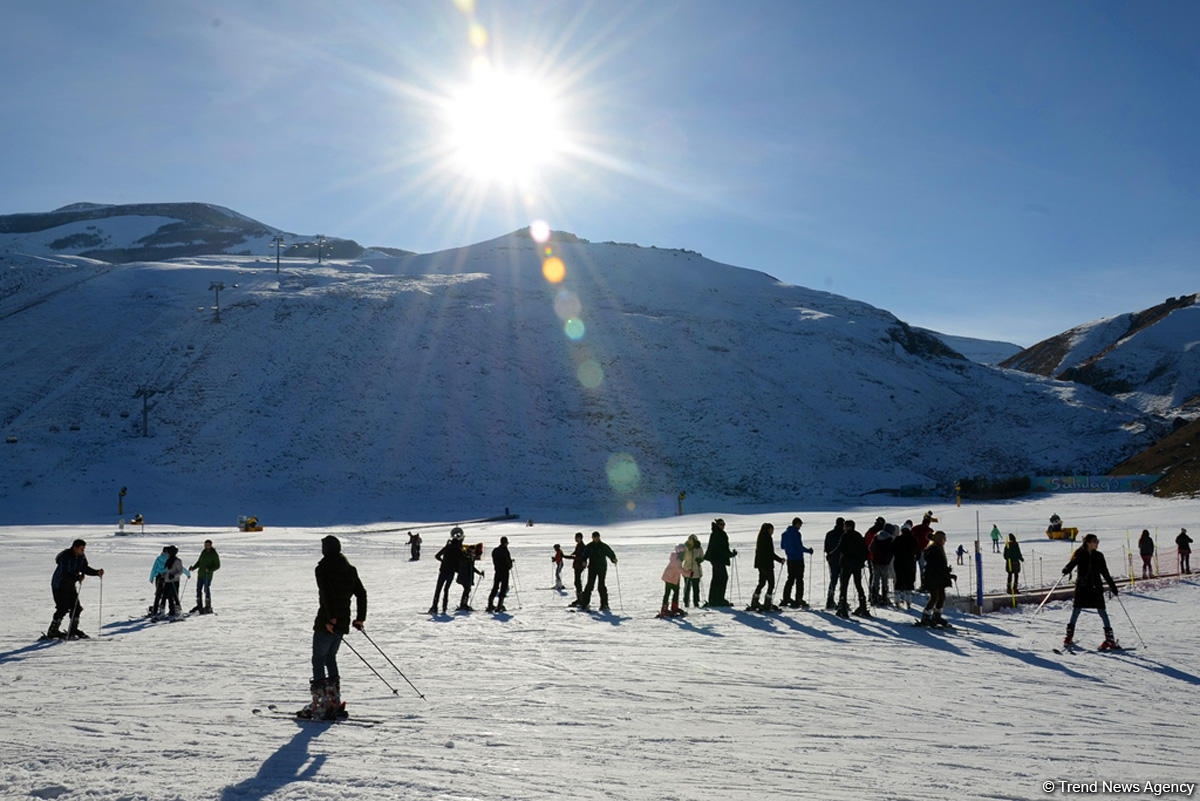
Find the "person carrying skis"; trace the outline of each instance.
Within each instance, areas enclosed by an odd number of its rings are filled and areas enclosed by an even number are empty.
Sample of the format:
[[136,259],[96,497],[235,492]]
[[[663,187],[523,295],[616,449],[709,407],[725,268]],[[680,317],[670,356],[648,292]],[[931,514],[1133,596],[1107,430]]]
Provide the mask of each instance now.
[[150,572],[150,582],[154,584],[155,591],[153,603],[148,610],[148,617],[154,617],[160,614],[165,600],[165,577],[169,546],[164,546],[161,552],[155,561]]
[[562,582],[561,575],[565,557],[560,544],[557,543],[553,545],[553,553],[550,558],[554,566],[554,573],[555,585],[554,589],[560,591],[565,588]]
[[431,616],[438,614],[438,599],[441,595],[441,611],[443,615],[447,612],[448,600],[448,594],[458,572],[460,564],[463,560],[463,546],[464,532],[460,527],[454,526],[451,531],[450,538],[442,548],[435,554],[435,558],[440,564],[438,578],[432,604],[428,612]]
[[941,612],[944,606],[946,588],[955,580],[955,575],[950,569],[944,547],[947,534],[943,531],[939,530],[932,533],[929,544],[925,551],[925,574],[929,598],[923,610],[921,619],[915,623],[919,626],[931,626],[952,628],[951,624],[942,616]]
[[702,562],[705,557],[698,535],[690,534],[685,544],[685,549],[682,560],[683,570],[683,604],[686,608],[689,604],[698,608],[702,605],[700,600],[700,586],[702,575]]
[[1105,606],[1104,587],[1105,581],[1114,597],[1118,595],[1118,589],[1108,570],[1104,556],[1098,549],[1098,536],[1090,533],[1084,537],[1083,544],[1075,551],[1071,559],[1061,572],[1065,577],[1073,570],[1077,570],[1072,614],[1068,623],[1063,643],[1064,647],[1072,647],[1076,623],[1081,611],[1086,608],[1096,608],[1104,627],[1105,641],[1100,645],[1101,650],[1119,649]]
[[[685,615],[684,611],[680,609],[679,602],[680,581],[683,575],[683,555],[687,547],[683,543],[674,548],[669,557],[669,562],[661,578],[665,585],[661,611],[656,617],[660,618]],[[668,610],[668,601],[671,605]]]
[[166,569],[164,587],[164,595],[168,608],[168,613],[171,618],[178,618],[181,611],[179,592],[179,582],[181,574],[185,574],[190,578],[191,574],[178,557],[178,546],[170,545],[167,549],[168,558],[166,564]]
[[[90,567],[85,552],[87,543],[81,539],[75,539],[71,547],[60,552],[56,557],[56,568],[52,576],[51,585],[55,606],[52,623],[42,639],[87,639],[88,635],[79,628],[78,622],[83,609],[78,600],[79,586],[87,575],[103,577],[104,570]],[[67,614],[71,615],[68,629],[65,633],[60,630],[61,621]]]
[[728,580],[728,569],[731,559],[736,557],[737,551],[730,548],[729,538],[725,531],[725,520],[718,518],[713,521],[705,558],[712,566],[713,573],[709,588],[709,597],[705,607],[728,607],[732,605],[726,596]]
[[213,575],[220,567],[219,555],[213,545],[212,540],[204,540],[203,548],[195,563],[190,569],[197,572],[196,599],[196,604],[191,611],[203,614],[211,614],[211,584]]
[[787,561],[787,579],[783,588],[781,606],[796,608],[806,608],[810,605],[803,599],[804,591],[805,553],[812,554],[814,549],[804,546],[801,532],[802,520],[798,517],[794,517],[790,526],[781,534],[781,545]]
[[588,555],[582,532],[576,532],[574,536],[575,545],[572,554],[572,564],[576,597],[568,606],[577,607],[581,604],[583,596],[583,571],[587,567]]
[[856,531],[854,520],[845,520],[840,545],[840,587],[839,598],[836,615],[847,619],[850,615],[847,596],[849,582],[853,579],[859,602],[853,614],[860,617],[871,618],[863,588],[861,571],[867,559],[867,548],[862,534]]
[[1017,593],[1019,575],[1023,558],[1019,544],[1014,534],[1010,532],[1008,536],[1008,540],[1003,550],[1003,557],[1005,561],[1007,578],[1007,591],[1010,595]]
[[511,557],[508,546],[508,540],[507,536],[502,536],[498,547],[492,551],[493,573],[493,583],[489,594],[486,611],[502,613],[506,611],[504,601],[509,589],[509,577],[512,567],[515,562]]
[[[327,720],[346,717],[345,706],[340,697],[340,678],[336,658],[337,652],[344,636],[348,634],[351,626],[362,630],[367,612],[367,594],[355,568],[342,553],[340,540],[331,534],[321,539],[322,557],[314,571],[318,589],[319,605],[313,628],[312,655],[313,677],[310,686],[312,699],[310,704],[297,712],[297,717]],[[350,598],[355,598],[355,613],[352,619],[350,613]]]
[[476,574],[481,578],[485,576],[484,572],[475,567],[475,563],[482,558],[483,550],[483,544],[477,542],[474,546],[465,546],[459,565],[457,581],[463,588],[461,599],[456,611],[475,611],[469,604],[470,596],[472,592]]
[[835,527],[826,533],[823,548],[829,571],[829,582],[826,606],[826,610],[836,610],[835,593],[840,579],[840,546],[844,525],[844,518],[838,517],[835,522]]
[[410,532],[408,534],[408,544],[410,548],[410,561],[419,561],[420,557],[420,552],[422,539],[419,533]]
[[1190,546],[1193,541],[1187,534],[1186,528],[1181,528],[1180,534],[1177,536],[1176,541],[1178,551],[1180,570],[1180,574],[1189,574],[1193,571],[1190,570]]
[[1151,567],[1151,563],[1155,550],[1155,543],[1148,530],[1144,529],[1140,536],[1138,543],[1139,554],[1142,560],[1142,579],[1153,578],[1153,572]]
[[[785,563],[785,558],[774,552],[773,537],[774,526],[770,523],[763,523],[758,534],[756,544],[754,565],[758,572],[758,581],[751,600],[748,610],[753,611],[779,611],[780,607],[772,603],[772,598],[775,582],[775,563]],[[759,598],[764,586],[766,590],[764,601],[760,605]]]
[[609,546],[601,540],[601,534],[593,530],[587,552],[588,578],[578,608],[584,610],[588,609],[594,587],[598,590],[600,603],[599,611],[609,611],[608,594],[606,583],[607,561],[617,564],[617,559],[615,554]]

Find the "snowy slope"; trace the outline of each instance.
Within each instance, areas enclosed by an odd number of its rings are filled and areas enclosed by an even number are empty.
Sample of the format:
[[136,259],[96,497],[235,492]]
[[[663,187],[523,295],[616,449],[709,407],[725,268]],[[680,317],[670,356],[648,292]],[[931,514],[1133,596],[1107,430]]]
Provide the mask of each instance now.
[[996,365],[1020,352],[1022,348],[1014,343],[992,340],[984,340],[970,337],[956,336],[925,329],[917,328],[921,332],[938,338],[949,347],[967,358],[980,363],[990,365]]
[[[431,558],[449,526],[424,524],[425,557],[413,564],[403,544],[409,524],[238,533],[227,527],[162,526],[141,536],[113,537],[105,526],[0,528],[5,554],[4,615],[0,622],[0,680],[7,702],[0,711],[0,796],[71,801],[430,799],[584,799],[607,800],[812,798],[979,799],[1042,798],[1044,781],[1195,782],[1194,697],[1200,641],[1196,581],[1140,583],[1110,603],[1118,638],[1143,648],[1129,655],[1055,655],[1070,605],[1055,603],[977,618],[951,612],[962,633],[942,635],[913,628],[908,612],[883,610],[874,621],[848,623],[815,611],[761,617],[740,611],[696,613],[677,621],[654,620],[667,553],[690,532],[707,541],[709,517],[696,515],[602,528],[620,561],[608,574],[616,614],[606,618],[564,611],[566,599],[550,587],[550,546],[588,525],[468,525],[468,540],[494,545],[503,534],[512,540],[517,585],[506,617],[480,613],[432,621],[425,616],[437,572]],[[1029,580],[1054,581],[1071,545],[1047,541],[1038,531],[1051,512],[1098,534],[1111,565],[1120,563],[1128,532],[1150,527],[1163,549],[1180,524],[1195,525],[1200,504],[1106,495],[957,509],[934,508],[954,547],[994,523],[1021,536]],[[353,718],[380,720],[376,726],[302,724],[252,713],[272,703],[289,712],[305,703],[319,538],[332,531],[340,536],[369,593],[368,632],[426,698],[422,700],[358,632],[346,639],[397,691],[394,695],[347,647],[339,654],[344,695]],[[164,543],[176,543],[189,565],[209,536],[223,558],[213,586],[214,615],[155,625],[141,617],[151,597],[148,569]],[[106,576],[83,583],[83,628],[101,639],[43,644],[33,639],[50,618],[49,578],[54,555],[78,535],[88,539],[88,557]],[[740,566],[731,592],[745,601],[751,589],[750,554],[758,524],[803,515],[807,542],[818,549],[833,512],[762,511],[726,516]],[[837,511],[863,521],[917,517],[922,507],[869,507]],[[1002,560],[984,544],[985,587],[1002,586]],[[1078,638],[1090,647],[1102,639],[1097,617],[1085,612]],[[823,585],[823,566],[812,563],[810,584]],[[956,567],[965,594],[970,570]]]
[[[542,277],[542,246],[516,234],[449,252],[325,264],[290,259],[278,275],[273,260],[217,256],[115,266],[85,261],[6,257],[0,301],[0,337],[13,346],[1,356],[0,424],[9,438],[0,467],[0,509],[7,521],[88,521],[111,517],[118,488],[129,486],[128,511],[181,522],[255,514],[274,523],[334,522],[402,517],[481,517],[510,507],[525,515],[650,515],[672,511],[682,490],[694,509],[791,497],[834,498],[908,484],[947,484],[962,476],[1103,471],[1152,437],[1135,411],[1089,389],[968,362],[883,310],[831,294],[778,283],[762,273],[710,262],[693,253],[578,241],[566,234],[549,245],[568,270],[560,285]],[[145,438],[139,388],[151,389]],[[220,322],[214,321],[215,284],[222,284]]]

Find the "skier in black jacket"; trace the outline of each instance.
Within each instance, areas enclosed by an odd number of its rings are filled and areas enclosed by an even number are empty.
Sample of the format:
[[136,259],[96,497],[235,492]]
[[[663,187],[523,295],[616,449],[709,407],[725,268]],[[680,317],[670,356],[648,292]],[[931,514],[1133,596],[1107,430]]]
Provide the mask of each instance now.
[[[79,585],[86,575],[103,577],[105,570],[91,568],[85,555],[86,543],[83,539],[76,539],[70,548],[65,549],[56,556],[56,568],[50,581],[55,604],[55,610],[50,627],[42,639],[60,638],[73,639],[85,639],[89,636],[79,628],[78,622],[83,609],[78,600]],[[69,614],[70,618],[69,630],[64,633],[60,629],[62,618]]]
[[[769,523],[763,523],[757,538],[755,554],[755,566],[758,572],[758,582],[754,591],[749,608],[752,611],[779,611],[780,607],[774,604],[772,599],[775,582],[775,563],[782,563],[786,560],[775,552],[773,542],[773,525]],[[764,601],[760,606],[759,597],[765,586],[766,592]]]
[[511,557],[508,546],[508,540],[507,536],[502,536],[498,547],[492,551],[493,571],[493,584],[488,599],[486,611],[491,612],[505,612],[504,600],[508,592],[509,586],[509,575],[514,561]]
[[1182,528],[1176,539],[1181,574],[1190,574],[1190,556],[1191,550],[1190,546],[1193,541],[1187,534],[1186,528]]
[[1083,608],[1093,608],[1097,610],[1104,627],[1105,641],[1100,645],[1100,650],[1112,650],[1120,647],[1116,641],[1110,621],[1106,611],[1104,595],[1105,581],[1114,597],[1118,595],[1118,589],[1108,570],[1104,556],[1098,549],[1098,537],[1094,534],[1087,534],[1082,544],[1074,553],[1071,559],[1061,572],[1066,577],[1073,569],[1077,570],[1073,608],[1064,639],[1064,647],[1074,646],[1073,637],[1077,620]]
[[946,532],[939,530],[932,533],[929,544],[924,551],[925,561],[925,576],[929,599],[923,611],[922,617],[916,624],[920,626],[935,626],[953,628],[941,613],[944,606],[946,587],[950,585],[956,577],[951,571],[945,551]]
[[582,532],[576,532],[574,536],[575,546],[572,555],[572,564],[576,597],[568,606],[578,607],[582,600],[584,586],[582,576],[588,561],[587,551]]
[[826,607],[827,611],[836,609],[835,596],[840,576],[840,546],[845,520],[840,517],[836,519],[834,528],[826,533],[824,543],[824,551],[829,571],[829,583]]
[[441,549],[435,554],[435,558],[440,564],[438,578],[432,604],[427,614],[434,615],[438,614],[438,599],[441,595],[441,610],[444,615],[447,611],[449,591],[455,579],[464,556],[463,551],[464,531],[458,526],[451,529],[451,537]]
[[862,581],[861,571],[866,562],[868,554],[866,544],[862,534],[855,530],[855,520],[845,520],[840,548],[840,595],[836,613],[839,617],[848,618],[850,614],[847,597],[849,581],[853,579],[859,602],[853,614],[862,617],[871,617],[867,604]]
[[731,550],[728,536],[725,531],[725,521],[718,517],[711,525],[711,532],[704,558],[711,564],[713,573],[709,589],[709,598],[706,607],[727,607],[732,605],[726,597],[726,590],[728,582],[728,567],[732,558],[737,556],[737,550]]
[[[343,636],[349,632],[351,625],[362,630],[367,610],[367,595],[356,571],[341,552],[341,544],[337,537],[330,535],[323,538],[321,542],[323,557],[314,569],[319,598],[319,607],[314,620],[312,650],[313,679],[310,685],[312,703],[297,713],[299,717],[327,719],[345,716],[344,705],[340,698],[340,678],[336,658]],[[355,613],[352,620],[350,612],[350,598],[355,598]]]

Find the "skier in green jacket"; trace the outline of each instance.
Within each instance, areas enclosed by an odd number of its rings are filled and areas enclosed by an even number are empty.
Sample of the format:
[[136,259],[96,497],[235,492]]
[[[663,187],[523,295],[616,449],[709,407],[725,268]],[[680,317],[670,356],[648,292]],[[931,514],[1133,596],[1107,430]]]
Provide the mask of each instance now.
[[212,614],[211,601],[211,584],[214,572],[220,568],[220,560],[211,540],[205,540],[203,550],[190,570],[197,572],[196,596],[196,605],[189,611],[204,614]]

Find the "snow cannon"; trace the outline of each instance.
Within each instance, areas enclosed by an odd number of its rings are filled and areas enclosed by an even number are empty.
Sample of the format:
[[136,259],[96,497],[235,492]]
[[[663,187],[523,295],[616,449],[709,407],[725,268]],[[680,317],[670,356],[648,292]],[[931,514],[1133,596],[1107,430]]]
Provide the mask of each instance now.
[[263,527],[256,516],[239,516],[238,521],[238,530],[245,532],[259,532],[263,531]]

